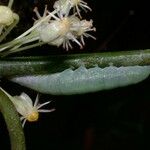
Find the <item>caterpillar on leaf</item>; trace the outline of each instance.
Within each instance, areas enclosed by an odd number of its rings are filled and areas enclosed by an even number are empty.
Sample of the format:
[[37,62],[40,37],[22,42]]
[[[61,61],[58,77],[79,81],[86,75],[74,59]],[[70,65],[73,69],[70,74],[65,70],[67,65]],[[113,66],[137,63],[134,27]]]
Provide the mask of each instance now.
[[67,69],[62,72],[52,74],[40,75],[31,75],[14,77],[10,79],[10,80],[19,84],[26,87],[30,88],[39,92],[47,94],[60,95],[66,95],[79,94],[93,92],[110,89],[135,84],[145,79],[149,76],[150,72],[150,66],[135,66],[119,67],[111,66],[103,68],[98,67],[98,66],[91,68],[87,69],[83,66],[82,66],[75,70],[69,69]]

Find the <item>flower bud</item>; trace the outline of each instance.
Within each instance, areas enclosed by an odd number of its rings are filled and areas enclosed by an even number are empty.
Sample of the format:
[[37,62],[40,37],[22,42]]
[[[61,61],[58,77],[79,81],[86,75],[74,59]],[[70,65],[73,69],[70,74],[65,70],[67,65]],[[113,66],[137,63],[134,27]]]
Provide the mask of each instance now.
[[0,6],[0,25],[8,26],[13,23],[14,19],[14,14],[10,8],[6,6]]

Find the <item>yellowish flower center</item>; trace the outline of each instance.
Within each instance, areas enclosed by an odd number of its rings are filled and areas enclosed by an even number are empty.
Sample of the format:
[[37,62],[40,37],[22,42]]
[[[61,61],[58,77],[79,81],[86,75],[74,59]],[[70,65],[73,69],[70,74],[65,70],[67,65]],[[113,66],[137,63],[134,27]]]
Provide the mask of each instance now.
[[63,18],[61,21],[61,34],[64,35],[68,32],[69,32],[71,24],[70,23],[69,19],[67,18]]
[[28,115],[26,119],[30,122],[32,122],[37,121],[39,117],[39,113],[36,111],[32,112],[32,113]]

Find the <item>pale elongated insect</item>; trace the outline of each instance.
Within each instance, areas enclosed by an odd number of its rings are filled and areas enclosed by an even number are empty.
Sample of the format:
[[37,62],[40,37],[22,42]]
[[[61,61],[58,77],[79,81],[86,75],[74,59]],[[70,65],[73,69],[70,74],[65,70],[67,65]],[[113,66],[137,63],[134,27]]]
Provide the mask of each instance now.
[[93,68],[87,69],[83,66],[82,66],[77,69],[73,71],[72,69],[67,69],[62,72],[48,75],[39,75],[35,76],[31,75],[29,76],[15,77],[10,80],[21,85],[32,89],[42,93],[57,95],[64,95],[79,94],[98,91],[102,90],[111,89],[137,83],[145,79],[149,76],[150,72],[150,66],[137,66],[119,67],[111,66],[103,68],[98,67],[98,66]]

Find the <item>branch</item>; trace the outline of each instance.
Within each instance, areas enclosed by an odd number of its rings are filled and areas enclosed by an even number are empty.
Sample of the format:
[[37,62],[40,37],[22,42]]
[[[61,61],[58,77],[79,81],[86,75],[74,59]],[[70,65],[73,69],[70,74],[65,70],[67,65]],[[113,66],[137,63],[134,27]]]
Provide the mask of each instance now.
[[96,65],[101,66],[99,67],[104,67],[112,65],[117,66],[125,66],[146,65],[150,65],[150,49],[145,50],[126,51],[118,52],[114,52],[96,53],[80,54],[64,55],[36,57],[19,57],[1,58],[0,61],[0,73],[1,77],[5,76],[24,75],[43,74],[60,72],[66,69],[71,67],[71,68],[75,69],[83,65],[87,68],[93,67]]
[[8,7],[11,8],[13,4],[14,0],[9,0]]

